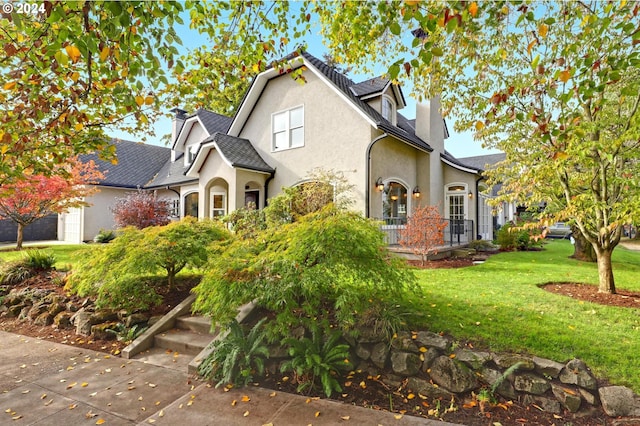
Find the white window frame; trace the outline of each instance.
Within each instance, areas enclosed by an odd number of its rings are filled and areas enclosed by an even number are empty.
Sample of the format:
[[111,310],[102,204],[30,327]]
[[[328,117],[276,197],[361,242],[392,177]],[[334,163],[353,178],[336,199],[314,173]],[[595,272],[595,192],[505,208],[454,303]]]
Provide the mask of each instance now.
[[[305,120],[304,105],[300,105],[287,109],[273,113],[271,117],[271,124],[272,152],[280,151],[302,147],[305,145],[304,124]],[[297,110],[301,110],[302,116],[302,124],[293,126],[291,124],[291,113]],[[293,145],[293,132],[301,129],[302,135],[302,144]],[[284,115],[284,128],[276,130],[275,123],[276,118]],[[276,146],[276,134],[281,134],[285,136],[283,146]]]
[[[225,216],[227,213],[227,195],[225,192],[215,191],[210,192],[210,211],[209,209],[210,218],[215,218]],[[214,204],[216,196],[222,196],[222,208],[216,208]],[[215,213],[218,212],[218,214]]]
[[[396,125],[397,120],[396,111],[396,106],[394,101],[391,96],[386,95],[382,95],[381,100],[381,108],[380,112],[382,116],[394,125]],[[388,102],[389,108],[389,112],[390,116],[388,118],[385,114],[385,102]]]
[[191,165],[195,159],[196,157],[199,146],[198,144],[193,144],[195,145],[190,145],[186,147],[185,164],[186,165]]

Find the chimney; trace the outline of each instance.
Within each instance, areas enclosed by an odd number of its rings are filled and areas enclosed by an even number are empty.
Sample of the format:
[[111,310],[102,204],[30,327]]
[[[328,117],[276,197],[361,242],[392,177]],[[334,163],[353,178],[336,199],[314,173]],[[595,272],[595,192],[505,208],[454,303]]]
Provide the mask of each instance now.
[[[172,127],[172,139],[171,137],[172,146],[175,144],[177,136],[183,125],[186,118],[186,111],[179,108],[175,108],[169,111],[175,113],[172,122],[173,126]],[[171,157],[171,162],[175,161],[176,155],[175,151],[172,147]]]
[[434,152],[441,153],[445,150],[444,145],[445,133],[444,120],[440,113],[440,104],[439,97],[437,96],[426,103],[416,102],[415,134],[432,147]]

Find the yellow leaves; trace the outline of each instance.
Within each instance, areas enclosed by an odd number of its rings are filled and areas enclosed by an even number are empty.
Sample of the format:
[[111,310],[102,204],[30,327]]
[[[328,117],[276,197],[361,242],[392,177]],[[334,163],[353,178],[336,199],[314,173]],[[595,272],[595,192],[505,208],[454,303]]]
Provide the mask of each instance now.
[[531,54],[533,47],[538,43],[536,42],[538,41],[534,40],[530,42],[527,47],[527,51],[529,55]]
[[251,400],[249,396],[247,395],[243,395],[241,399],[242,402],[249,402]]
[[136,95],[135,100],[136,103],[139,107],[143,105],[145,101],[143,96],[137,96]]
[[476,131],[481,131],[485,126],[483,122],[481,121],[476,121],[475,126]]
[[17,83],[16,81],[11,81],[13,82],[8,82],[3,85],[4,90],[11,90],[15,88]]
[[101,425],[105,423],[106,421],[103,419],[99,419],[96,421],[96,425]]
[[71,45],[67,45],[66,47],[65,45],[65,50],[70,59],[75,63],[76,62],[80,59],[81,55],[80,50],[75,46]]
[[106,61],[109,56],[111,52],[110,48],[105,46],[101,51],[99,56],[101,61],[103,62]]
[[260,72],[260,68],[259,64],[255,63],[254,65],[253,63],[252,69],[255,73],[259,73]]
[[403,414],[395,414],[394,417],[397,420],[399,420],[403,418]]
[[561,72],[560,71],[559,77],[562,82],[565,83],[569,80],[571,75],[569,70],[565,70]]
[[146,96],[144,100],[145,105],[152,105],[154,102],[154,97],[152,96]]
[[538,35],[543,38],[547,36],[548,32],[548,25],[547,25],[543,23],[539,23],[541,24],[538,27]]
[[315,416],[316,418],[320,416],[321,412],[320,414],[320,411],[316,411],[314,414],[314,418]]
[[410,393],[407,395],[407,399],[410,400],[414,399],[415,398],[415,394],[414,393]]
[[[0,147],[0,154],[4,155],[5,154],[7,153],[9,149],[9,145],[7,144],[5,144]],[[5,134],[1,132],[0,133],[0,141],[4,140],[4,138]]]
[[468,9],[471,16],[475,18],[477,15],[478,9],[478,5],[475,1],[470,4]]

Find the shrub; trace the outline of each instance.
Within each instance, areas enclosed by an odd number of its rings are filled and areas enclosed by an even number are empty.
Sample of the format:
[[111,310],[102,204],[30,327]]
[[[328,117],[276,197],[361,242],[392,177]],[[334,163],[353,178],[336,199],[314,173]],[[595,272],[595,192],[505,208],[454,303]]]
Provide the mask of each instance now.
[[234,319],[229,326],[229,333],[222,339],[214,343],[214,351],[201,364],[198,369],[198,374],[206,379],[215,381],[217,387],[223,384],[232,384],[245,386],[253,380],[254,374],[262,375],[264,371],[264,359],[269,357],[268,348],[263,343],[266,336],[263,325],[266,320],[266,317],[253,326],[246,336],[243,327]]
[[381,300],[402,300],[407,292],[417,293],[415,277],[403,261],[388,252],[377,224],[355,213],[340,211],[330,205],[318,212],[308,215],[296,222],[263,231],[254,240],[234,240],[220,256],[213,257],[202,280],[194,290],[197,295],[195,309],[207,313],[223,322],[232,320],[240,306],[251,301],[277,314],[269,324],[274,336],[287,336],[292,325],[316,323],[327,329],[332,324],[344,330],[353,329],[362,320],[362,313]]
[[474,240],[469,243],[469,247],[470,249],[474,249],[478,251],[488,251],[495,250],[496,248],[490,241],[484,240]]
[[165,226],[149,227],[141,230],[131,227],[125,228],[117,238],[107,245],[90,247],[80,255],[75,268],[67,281],[67,289],[82,296],[92,295],[99,297],[97,302],[107,307],[119,307],[120,303],[135,304],[138,299],[142,305],[153,306],[158,300],[158,292],[153,288],[161,286],[157,280],[150,280],[150,277],[163,271],[168,279],[164,282],[170,287],[175,286],[176,275],[185,267],[198,267],[205,264],[209,255],[209,247],[211,243],[228,238],[228,232],[219,222],[209,221],[198,221],[192,217]]
[[288,353],[292,357],[281,365],[281,372],[294,371],[298,387],[297,391],[301,392],[308,388],[315,388],[319,383],[328,398],[334,391],[341,393],[342,389],[336,377],[340,371],[350,370],[351,365],[349,361],[349,345],[339,343],[341,336],[340,331],[334,331],[325,339],[324,332],[316,325],[312,325],[311,330],[311,337],[304,337],[300,339],[292,338],[284,339],[283,344],[290,346]]
[[169,200],[158,199],[155,192],[139,190],[128,194],[123,198],[118,198],[112,210],[116,224],[120,228],[131,226],[141,229],[151,226],[159,226],[168,224],[170,221],[170,214],[171,208]]
[[45,271],[52,270],[56,261],[56,259],[53,253],[41,250],[30,250],[25,253],[24,263],[27,267],[31,268],[37,271]]
[[542,244],[538,234],[532,235],[531,231],[523,224],[522,226],[517,226],[509,224],[505,224],[498,232],[497,237],[497,242],[501,250],[506,251],[510,251],[516,249],[522,251],[530,250],[533,246]]
[[3,265],[0,271],[0,285],[14,285],[18,284],[27,279],[35,275],[35,271],[31,268],[27,266],[21,261],[16,261],[14,262],[9,262]]
[[266,227],[266,218],[263,210],[257,210],[254,205],[235,210],[231,213],[223,218],[223,222],[229,225],[236,235],[242,238],[254,238],[258,232],[264,230]]
[[93,241],[97,243],[108,243],[116,238],[116,232],[113,230],[105,230],[101,229],[99,233],[94,237]]

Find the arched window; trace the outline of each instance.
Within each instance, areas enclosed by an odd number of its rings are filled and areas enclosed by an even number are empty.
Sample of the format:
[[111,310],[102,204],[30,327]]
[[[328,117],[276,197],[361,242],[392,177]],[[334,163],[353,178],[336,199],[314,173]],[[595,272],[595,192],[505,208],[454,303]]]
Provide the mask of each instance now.
[[194,192],[187,194],[184,198],[184,217],[189,216],[198,217],[198,199],[199,197],[198,192]]
[[382,198],[383,206],[383,219],[390,223],[392,222],[405,223],[407,218],[408,204],[408,195],[407,188],[401,183],[394,181],[389,181],[385,186]]

